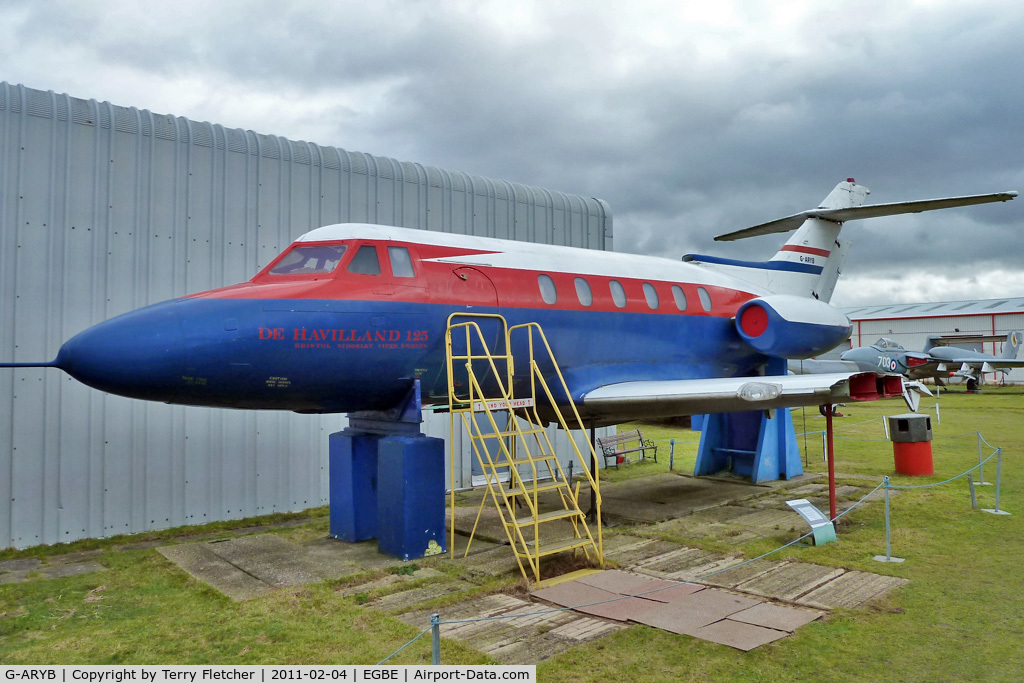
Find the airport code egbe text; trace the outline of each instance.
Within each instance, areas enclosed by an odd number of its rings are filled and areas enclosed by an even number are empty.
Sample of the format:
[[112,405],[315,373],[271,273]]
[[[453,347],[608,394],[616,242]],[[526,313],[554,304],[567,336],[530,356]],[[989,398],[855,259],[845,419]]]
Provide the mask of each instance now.
[[[193,683],[197,680],[209,681],[220,680],[255,680],[256,671],[205,669],[198,671],[177,670],[168,668],[149,671],[142,669],[115,669],[95,670],[73,669],[66,672],[66,680],[88,683],[122,683],[126,681],[154,681],[179,680]],[[60,681],[57,670],[45,668],[37,669],[30,668],[26,669],[4,669],[4,679],[14,681]]]

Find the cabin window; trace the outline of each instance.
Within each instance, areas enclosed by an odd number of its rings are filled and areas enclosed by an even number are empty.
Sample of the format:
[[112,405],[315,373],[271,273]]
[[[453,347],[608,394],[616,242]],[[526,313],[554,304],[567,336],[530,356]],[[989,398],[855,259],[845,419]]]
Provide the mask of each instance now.
[[609,283],[610,292],[614,303],[618,308],[624,308],[626,305],[626,296],[623,287],[620,282],[614,280],[610,280]]
[[685,293],[681,287],[677,285],[673,285],[671,289],[676,307],[681,312],[686,310],[687,306],[687,301]]
[[348,266],[348,272],[356,274],[381,275],[381,270],[376,248],[371,245],[362,245],[353,257]]
[[394,277],[415,277],[415,275],[409,250],[405,247],[388,247],[388,252],[390,260],[392,273]]
[[281,275],[319,273],[329,273],[337,266],[346,250],[346,245],[322,245],[320,246],[301,246],[293,248],[279,261],[269,273],[271,275]]
[[545,274],[540,274],[538,277],[538,282],[541,294],[544,302],[550,305],[554,305],[557,301],[557,290],[554,282],[551,277]]
[[590,307],[593,302],[593,297],[591,289],[588,282],[583,278],[577,277],[574,282],[577,295],[580,303],[584,306]]
[[644,282],[643,287],[644,294],[648,305],[652,310],[656,310],[659,306],[659,297],[652,283]]
[[706,289],[702,287],[698,287],[697,290],[699,299],[703,309],[707,312],[710,312],[712,308],[712,301],[710,296]]

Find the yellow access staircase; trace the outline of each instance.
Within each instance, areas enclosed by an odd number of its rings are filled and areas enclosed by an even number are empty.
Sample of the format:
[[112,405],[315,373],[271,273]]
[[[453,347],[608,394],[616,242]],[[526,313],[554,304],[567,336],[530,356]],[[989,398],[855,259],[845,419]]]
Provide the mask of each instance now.
[[[446,334],[446,351],[451,432],[454,436],[459,418],[486,479],[487,492],[481,502],[467,546],[467,554],[487,500],[494,503],[520,569],[526,579],[540,580],[540,558],[558,553],[581,551],[592,561],[603,565],[599,482],[581,452],[539,366],[534,353],[539,347],[553,367],[560,387],[566,396],[569,392],[541,327],[534,322],[510,327],[501,315],[456,313],[449,316]],[[580,481],[573,487],[561,467],[538,410],[538,390],[560,426],[564,430],[594,494],[597,531],[593,535],[579,503]],[[514,396],[515,360],[511,352],[513,335],[525,335],[529,369],[528,391]],[[455,444],[450,439],[451,501],[451,535],[449,547],[454,558],[455,508]],[[572,429],[585,429],[575,406],[570,402],[574,423]],[[480,326],[486,324],[495,348],[491,349]],[[588,440],[587,456],[596,457]],[[508,416],[503,419],[494,413],[505,412]]]

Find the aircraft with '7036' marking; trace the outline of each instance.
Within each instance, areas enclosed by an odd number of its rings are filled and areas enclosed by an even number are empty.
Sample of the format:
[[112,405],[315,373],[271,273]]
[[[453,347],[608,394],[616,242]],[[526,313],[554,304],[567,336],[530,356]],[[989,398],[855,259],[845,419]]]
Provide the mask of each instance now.
[[694,254],[677,260],[365,224],[323,226],[302,236],[250,281],[155,304],[94,325],[65,342],[53,361],[5,363],[9,367],[54,367],[96,389],[134,398],[180,404],[247,409],[275,409],[314,413],[387,410],[399,406],[419,379],[423,404],[448,402],[444,340],[451,313],[501,314],[511,324],[540,323],[564,374],[569,394],[555,397],[562,403],[573,402],[589,424],[611,424],[637,418],[824,404],[902,394],[902,377],[859,372],[787,376],[784,359],[809,357],[833,348],[849,336],[851,322],[829,303],[846,252],[838,234],[847,220],[1011,200],[1013,192],[864,206],[868,190],[850,180],[838,184],[818,208],[716,238],[726,240],[793,230],[797,231],[768,262],[750,262]]

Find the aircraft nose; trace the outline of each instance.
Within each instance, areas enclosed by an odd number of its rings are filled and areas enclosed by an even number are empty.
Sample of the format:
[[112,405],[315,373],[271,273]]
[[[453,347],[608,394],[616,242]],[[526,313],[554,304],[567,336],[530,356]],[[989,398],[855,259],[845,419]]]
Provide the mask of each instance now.
[[186,365],[186,349],[182,319],[174,300],[157,304],[116,317],[89,328],[68,340],[60,349],[55,364],[77,380],[96,389],[134,398],[153,400],[166,400],[165,394],[168,389],[181,381]]

